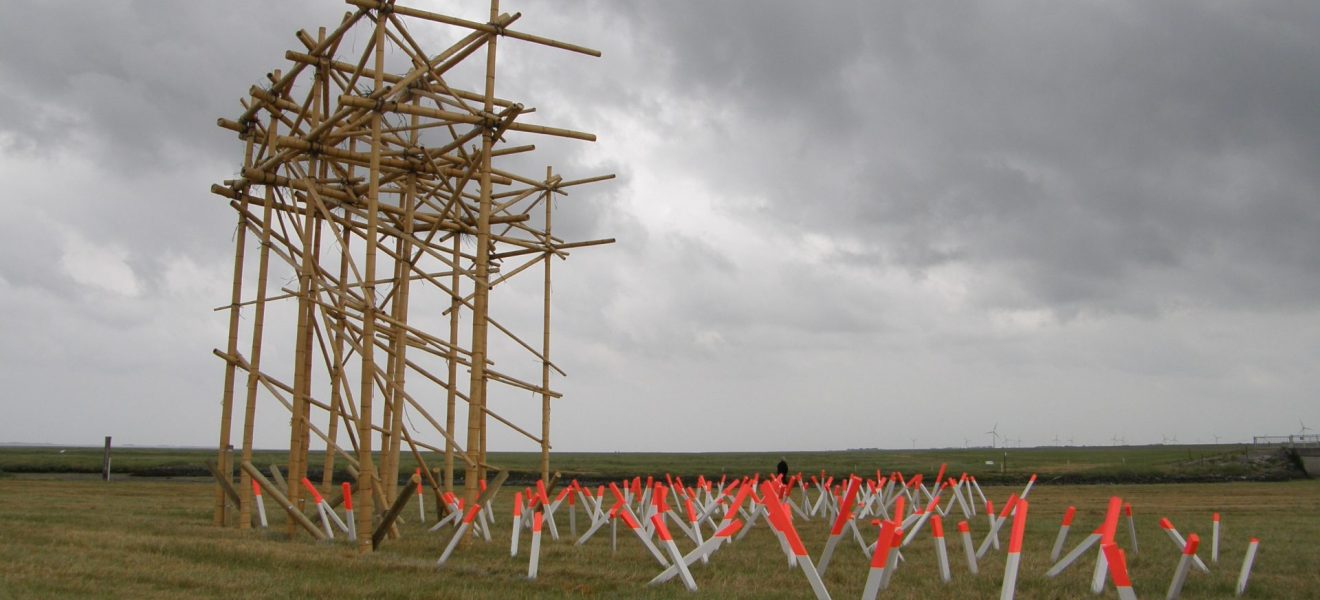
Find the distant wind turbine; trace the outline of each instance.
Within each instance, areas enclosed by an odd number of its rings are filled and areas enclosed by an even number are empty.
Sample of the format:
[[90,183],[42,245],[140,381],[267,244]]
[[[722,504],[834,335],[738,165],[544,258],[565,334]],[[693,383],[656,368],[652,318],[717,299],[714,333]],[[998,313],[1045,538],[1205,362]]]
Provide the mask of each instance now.
[[1056,434],[1053,439],[1053,443],[1055,447],[1060,445],[1060,439],[1058,435]]
[[997,431],[997,421],[990,431],[984,432],[992,437],[992,441],[991,448],[996,448],[996,443],[1000,437]]

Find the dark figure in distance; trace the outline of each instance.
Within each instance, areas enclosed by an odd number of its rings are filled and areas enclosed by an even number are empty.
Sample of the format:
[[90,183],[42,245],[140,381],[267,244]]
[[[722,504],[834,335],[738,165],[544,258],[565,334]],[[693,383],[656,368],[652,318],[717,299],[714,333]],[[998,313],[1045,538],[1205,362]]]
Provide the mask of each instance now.
[[781,482],[787,482],[788,476],[788,466],[786,461],[782,456],[781,459],[778,463],[776,467],[777,474],[780,478]]

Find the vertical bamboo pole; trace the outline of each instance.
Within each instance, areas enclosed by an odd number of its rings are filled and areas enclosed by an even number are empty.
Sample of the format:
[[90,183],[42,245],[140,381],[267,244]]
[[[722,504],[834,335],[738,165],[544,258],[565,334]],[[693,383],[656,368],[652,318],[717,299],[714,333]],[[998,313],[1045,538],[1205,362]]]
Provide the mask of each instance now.
[[[241,458],[243,462],[251,462],[253,453],[253,438],[255,422],[255,406],[261,366],[261,355],[269,265],[269,254],[274,196],[272,187],[265,186],[256,295],[252,328],[251,349],[248,362],[249,366],[246,387],[244,422]],[[239,526],[241,530],[251,528],[251,514],[253,497],[249,473],[242,471],[239,489],[241,496]],[[264,145],[270,149],[278,132],[278,120],[272,118],[267,128],[267,138]]]
[[[476,469],[468,467],[465,479],[465,494],[469,505],[476,501],[479,492],[478,479],[484,476],[480,465],[485,464],[485,428],[487,333],[487,318],[489,287],[490,220],[492,207],[491,156],[494,139],[492,124],[487,123],[482,135],[482,149],[480,159],[480,198],[474,280],[475,292],[473,306],[471,375],[469,393],[467,452],[470,464],[478,465]],[[484,107],[486,113],[494,112],[496,36],[491,35],[487,43],[487,54]],[[494,21],[498,16],[498,0],[491,0],[490,20]]]
[[[306,462],[310,409],[312,334],[309,321],[313,318],[312,288],[312,270],[314,258],[314,224],[316,216],[313,202],[309,198],[304,204],[304,213],[299,224],[296,215],[290,215],[298,232],[302,245],[298,273],[298,297],[294,349],[294,376],[291,413],[290,441],[288,458],[289,480],[294,483],[288,489],[288,499],[297,510],[303,510],[303,487],[297,483],[306,477],[307,466]],[[312,97],[309,108],[308,121],[313,124],[317,121],[316,113],[317,98],[321,90],[321,85],[313,85],[311,91]],[[310,174],[318,172],[317,157],[313,154],[307,156],[308,162],[306,173]],[[297,525],[291,518],[287,523],[286,533],[291,539],[297,532]],[[322,69],[317,69],[317,80],[326,75]]]
[[[221,426],[217,462],[219,472],[232,481],[233,469],[230,450],[233,400],[236,375],[236,365],[231,358],[238,355],[238,336],[246,238],[246,218],[248,197],[245,186],[241,192],[237,229],[235,236],[235,256],[229,313],[227,352],[230,357],[226,363],[223,388]],[[226,521],[226,498],[224,488],[217,483],[216,504],[214,518],[214,525],[223,526]],[[249,132],[241,135],[245,142],[244,169],[251,166],[255,137]]]
[[[449,346],[447,360],[448,371],[446,401],[446,430],[451,435],[455,434],[458,356],[457,352],[460,324],[459,313],[461,306],[460,274],[461,264],[461,235],[456,231],[452,236],[452,263],[450,283],[451,298],[449,332]],[[452,444],[445,444],[444,483],[446,491],[454,493],[454,449]],[[457,207],[455,207],[455,218],[459,217]]]
[[[406,330],[402,327],[395,327],[390,358],[393,364],[391,400],[392,408],[391,440],[389,449],[390,469],[388,473],[386,498],[393,497],[396,493],[399,469],[405,399],[406,351]],[[404,196],[402,201],[405,214],[403,226],[404,235],[398,241],[397,255],[392,310],[392,316],[396,323],[406,323],[410,288],[410,262],[415,221],[415,203],[416,175],[411,173],[404,180]],[[411,114],[408,141],[409,148],[417,147],[419,116]],[[420,96],[413,96],[413,105],[419,105]]]
[[[371,441],[372,399],[374,391],[374,343],[376,324],[376,298],[375,291],[379,201],[381,172],[382,114],[377,110],[371,115],[371,150],[369,180],[367,222],[363,292],[364,300],[361,357],[362,364],[361,371],[360,411],[357,421],[359,440],[359,466],[358,488],[361,492],[361,511],[356,514],[358,532],[373,531],[374,501],[377,493]],[[382,95],[384,86],[385,30],[386,17],[378,10],[375,33],[375,55],[373,95]],[[359,540],[359,553],[369,553],[373,550],[370,537],[364,535]]]
[[[343,373],[343,305],[348,268],[350,232],[346,224],[340,237],[345,245],[340,250],[340,265],[337,286],[336,307],[340,309],[336,318],[333,338],[331,342],[333,365],[329,373],[331,393],[327,442],[323,465],[322,487],[328,490],[333,482],[336,453],[331,449],[336,446],[340,414],[343,409],[343,400],[341,388]],[[321,79],[322,91],[321,115],[330,115],[331,79],[328,73]],[[320,179],[325,180],[329,174],[329,165],[327,160],[320,164]],[[318,37],[318,45],[324,43],[326,29],[321,26]],[[325,225],[332,228],[336,225],[331,222]],[[350,162],[350,178],[352,167]]]
[[550,414],[550,322],[551,296],[551,263],[554,255],[551,249],[551,238],[552,232],[551,223],[554,192],[551,186],[553,172],[551,167],[547,166],[546,173],[545,212],[545,236],[546,250],[543,256],[544,267],[543,312],[542,381],[541,479],[549,484]]

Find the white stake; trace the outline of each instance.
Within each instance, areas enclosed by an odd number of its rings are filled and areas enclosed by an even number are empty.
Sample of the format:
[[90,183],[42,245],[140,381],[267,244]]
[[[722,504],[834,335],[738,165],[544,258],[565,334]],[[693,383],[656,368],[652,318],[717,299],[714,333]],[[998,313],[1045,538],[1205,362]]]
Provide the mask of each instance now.
[[259,522],[261,528],[267,528],[268,526],[267,516],[261,489],[257,481],[254,478],[251,482],[258,512]]
[[885,572],[889,562],[889,555],[896,529],[895,525],[891,520],[882,522],[878,540],[876,544],[876,549],[871,558],[870,567],[862,595],[862,600],[874,600],[877,596],[884,578]]
[[962,521],[958,523],[958,529],[963,542],[964,547],[969,570],[973,575],[978,574],[978,567],[977,560],[969,527],[967,521]]
[[349,542],[354,542],[357,540],[356,527],[352,505],[352,486],[347,482],[343,482],[341,487],[344,505],[346,512],[346,521],[348,528],[347,534]]
[[536,580],[539,566],[539,558],[543,519],[543,513],[539,511],[533,514],[532,529],[532,537],[528,570],[528,579]]
[[511,538],[510,557],[516,557],[519,545],[520,532],[522,528],[522,492],[515,492],[513,504],[513,515],[511,531]]
[[[1185,547],[1186,541],[1170,521],[1166,518],[1162,518],[1160,524],[1176,547],[1181,548]],[[1209,573],[1208,567],[1204,563],[1198,556],[1193,555],[1193,565],[1199,570],[1204,573]]]
[[1107,544],[1101,548],[1107,561],[1112,580],[1117,590],[1120,600],[1138,600],[1132,587],[1126,564],[1125,553],[1114,544]]
[[652,515],[651,519],[654,529],[663,545],[668,549],[673,562],[672,566],[676,567],[685,586],[690,591],[695,592],[698,588],[684,560],[665,523],[662,515]]
[[1180,560],[1173,576],[1166,600],[1176,600],[1179,598],[1194,556],[1199,544],[1199,537],[1195,534],[1190,534]]
[[1128,526],[1132,550],[1134,555],[1138,553],[1138,540],[1133,515],[1132,507],[1130,503],[1126,503],[1124,506],[1124,510]]
[[1051,552],[1050,560],[1053,562],[1057,561],[1064,545],[1069,532],[1071,524],[1074,519],[1076,511],[1075,506],[1069,506],[1064,514],[1060,529]]
[[951,582],[951,573],[948,559],[943,526],[941,516],[935,515],[930,518],[932,528],[934,544],[935,545],[941,580],[946,583]]
[[1211,554],[1212,562],[1218,564],[1219,550],[1220,514],[1216,512],[1212,516],[1212,541]]
[[1259,544],[1259,540],[1253,537],[1250,541],[1239,576],[1236,587],[1236,596],[1242,596],[1246,591],[1250,574],[1252,568]]
[[1005,566],[1005,573],[1001,589],[1000,600],[1012,600],[1014,597],[1023,539],[1028,512],[1029,504],[1026,500],[1019,499],[1014,508],[1013,526]]

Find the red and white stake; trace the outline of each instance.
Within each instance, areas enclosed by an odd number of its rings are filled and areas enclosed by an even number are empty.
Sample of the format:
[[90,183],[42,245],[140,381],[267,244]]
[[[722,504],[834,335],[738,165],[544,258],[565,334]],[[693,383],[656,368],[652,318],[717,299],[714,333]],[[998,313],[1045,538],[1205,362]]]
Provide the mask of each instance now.
[[1247,587],[1250,574],[1259,545],[1259,540],[1256,538],[1252,538],[1249,543],[1241,570],[1237,581],[1236,590],[1236,596],[1242,596],[1245,592]]
[[1088,550],[1102,539],[1102,528],[1098,528],[1061,559],[1046,572],[1046,576],[1051,578],[1055,577],[1061,573],[1075,562]]
[[510,554],[511,557],[516,557],[519,545],[520,532],[523,526],[522,515],[522,492],[515,492],[513,503],[513,512]]
[[[1105,519],[1102,526],[1100,543],[1102,547],[1115,541],[1117,527],[1122,501],[1120,497],[1114,496],[1110,500]],[[1091,584],[1091,590],[1094,595],[1103,592],[1107,576],[1107,563],[1102,550],[1097,555],[1097,560]]]
[[1132,507],[1130,503],[1124,503],[1124,511],[1128,526],[1131,544],[1134,555],[1138,553],[1138,540],[1133,515]]
[[993,543],[997,543],[999,530],[1008,517],[1014,510],[1019,498],[1016,494],[1012,494],[997,518],[990,512],[990,516],[992,523],[990,530],[977,551],[977,555],[978,559],[983,557]]
[[1050,559],[1053,563],[1057,561],[1064,545],[1070,529],[1071,524],[1075,517],[1076,509],[1074,506],[1069,506],[1065,512],[1063,517],[1061,526],[1052,549]]
[[[708,540],[682,557],[682,565],[689,566],[698,560],[705,561],[709,556],[726,542],[742,528],[742,521],[734,520],[729,526],[721,530]],[[650,581],[647,585],[653,585],[665,582],[679,574],[679,568],[676,563],[667,568]]]
[[1013,524],[1005,566],[1005,572],[1000,595],[1001,600],[1012,600],[1015,594],[1017,575],[1020,563],[1022,544],[1028,512],[1029,504],[1026,500],[1018,499],[1014,508]]
[[1119,600],[1137,600],[1129,575],[1126,564],[1125,553],[1115,544],[1109,544],[1102,547],[1102,551],[1106,557],[1111,578],[1117,590]]
[[661,542],[668,550],[673,562],[672,566],[677,567],[679,574],[687,590],[695,592],[698,588],[684,560],[666,525],[662,515],[658,514],[651,517],[652,524]]
[[[533,514],[532,525],[532,537],[528,570],[528,579],[535,580],[537,576],[539,565],[539,557],[543,520],[543,513],[539,511]],[[515,525],[514,530],[520,527]]]
[[415,475],[417,479],[416,490],[416,494],[418,503],[419,517],[419,523],[425,523],[425,514],[423,489],[420,471],[420,468],[416,468]]
[[268,528],[268,522],[261,488],[257,481],[254,478],[251,482],[255,498],[255,502],[257,507],[260,527],[263,528]]
[[1212,563],[1218,564],[1219,549],[1220,515],[1218,512],[1212,514],[1212,540],[1211,553]]
[[767,483],[762,486],[762,498],[768,513],[768,518],[775,520],[777,526],[784,534],[797,560],[798,565],[807,579],[818,600],[829,600],[830,597],[793,524],[787,510],[778,500],[771,484]]
[[1174,573],[1168,593],[1166,597],[1167,600],[1177,600],[1181,593],[1182,588],[1185,582],[1199,543],[1199,537],[1194,533],[1189,535],[1180,560]]
[[894,522],[886,520],[882,523],[875,549],[871,558],[870,569],[865,584],[862,596],[862,600],[875,600],[885,578],[885,571],[889,562],[889,555],[897,529]]
[[978,574],[978,565],[973,542],[967,521],[962,521],[958,523],[958,530],[962,539],[968,565],[970,572],[974,575]]
[[347,482],[343,482],[341,487],[343,500],[346,512],[346,522],[348,526],[347,536],[349,541],[357,541],[356,523],[354,517],[352,502],[352,486]]
[[1033,473],[1020,496],[1021,499],[1025,500],[1037,480],[1037,474]]
[[[1161,518],[1160,525],[1164,530],[1176,547],[1181,549],[1186,547],[1186,541],[1183,537],[1173,525],[1170,520],[1166,518]],[[1209,573],[1208,567],[1204,563],[1199,557],[1194,555],[1193,557],[1193,565],[1199,570],[1204,573]]]
[[846,526],[853,518],[852,510],[858,491],[861,479],[855,475],[850,478],[847,489],[830,534],[817,566],[819,573],[823,576],[827,570],[833,554]]
[[[311,494],[318,511],[323,528],[327,538],[334,539],[334,534],[330,518],[328,508],[320,494],[307,478],[302,478],[301,483]],[[337,514],[334,519],[338,519]]]
[[633,532],[650,553],[662,567],[668,567],[669,563],[655,546],[647,533],[641,527],[635,516],[627,505],[620,505],[619,517],[623,519],[625,523]]
[[438,567],[443,566],[459,543],[459,542],[471,527],[473,522],[477,517],[482,508],[477,505],[471,506],[468,512],[464,517],[460,525],[437,561],[436,566]]
[[951,582],[951,573],[948,559],[943,526],[941,517],[938,515],[932,515],[930,519],[940,574],[942,581],[946,583]]

